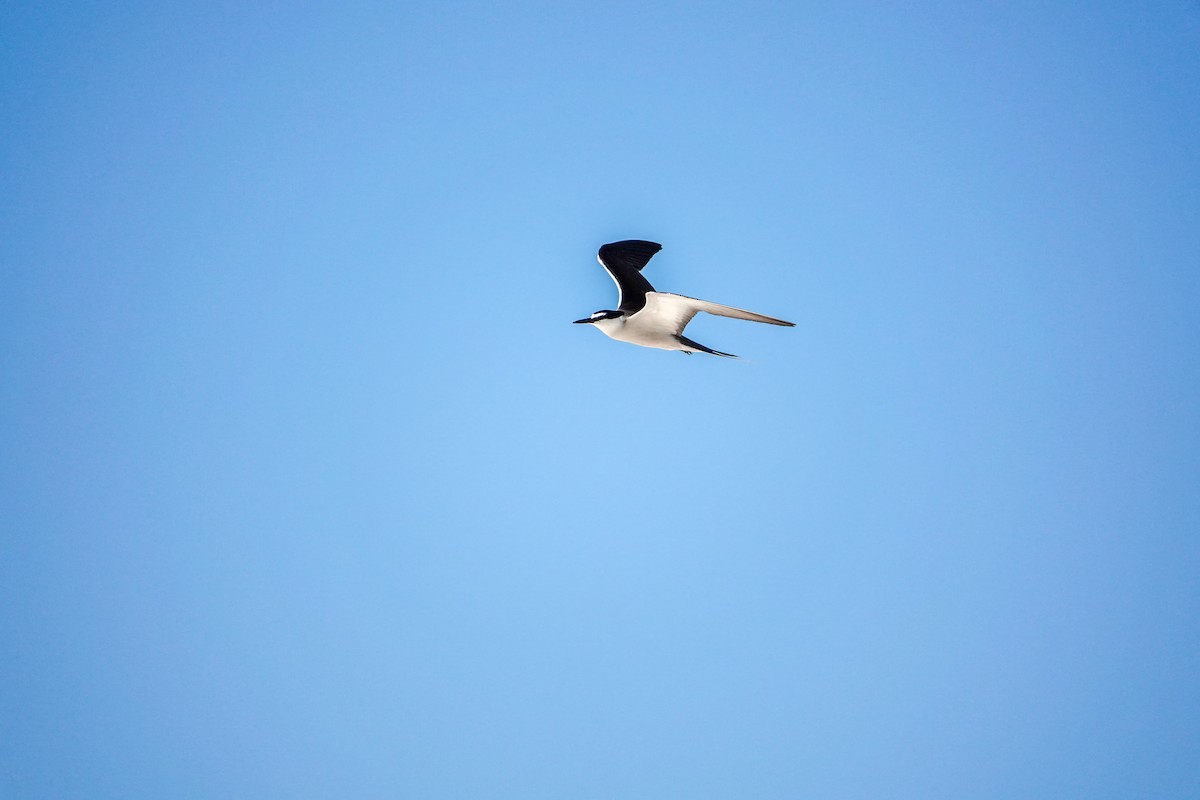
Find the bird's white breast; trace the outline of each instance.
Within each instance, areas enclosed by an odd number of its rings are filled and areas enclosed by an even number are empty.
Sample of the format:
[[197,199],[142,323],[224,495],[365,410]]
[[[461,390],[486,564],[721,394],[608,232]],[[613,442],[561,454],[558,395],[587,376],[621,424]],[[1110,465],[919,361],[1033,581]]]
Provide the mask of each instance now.
[[603,319],[594,323],[603,333],[613,339],[641,346],[667,350],[682,350],[689,349],[682,345],[674,334],[651,319],[644,317],[639,313],[632,316],[613,319]]

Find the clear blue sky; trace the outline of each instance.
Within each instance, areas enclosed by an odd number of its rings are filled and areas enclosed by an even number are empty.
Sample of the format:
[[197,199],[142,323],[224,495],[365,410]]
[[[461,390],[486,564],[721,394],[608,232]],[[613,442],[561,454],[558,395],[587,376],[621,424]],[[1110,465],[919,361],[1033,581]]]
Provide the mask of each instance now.
[[[0,796],[7,798],[1179,798],[1200,796],[1200,10],[1195,3],[225,3],[7,4],[0,13],[0,423]],[[594,250],[623,237],[663,242],[647,274],[657,287],[795,320],[794,330],[701,316],[688,335],[743,362],[630,347],[569,322],[616,302]]]

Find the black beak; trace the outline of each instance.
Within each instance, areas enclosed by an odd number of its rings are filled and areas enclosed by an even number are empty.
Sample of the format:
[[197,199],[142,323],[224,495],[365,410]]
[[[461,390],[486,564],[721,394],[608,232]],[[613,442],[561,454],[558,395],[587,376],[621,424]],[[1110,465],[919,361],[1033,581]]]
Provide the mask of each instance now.
[[577,320],[572,323],[575,324],[592,323],[594,321],[591,317]]

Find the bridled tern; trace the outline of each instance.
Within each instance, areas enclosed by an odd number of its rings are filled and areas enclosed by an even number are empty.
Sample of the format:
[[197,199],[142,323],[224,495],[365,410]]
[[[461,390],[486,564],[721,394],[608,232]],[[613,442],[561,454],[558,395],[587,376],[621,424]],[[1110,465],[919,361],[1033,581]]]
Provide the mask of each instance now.
[[663,248],[660,244],[642,240],[626,240],[603,245],[598,251],[598,260],[616,283],[619,293],[618,310],[598,310],[586,319],[575,320],[575,324],[592,324],[610,338],[646,347],[679,351],[688,354],[698,351],[731,358],[736,356],[711,349],[683,336],[683,330],[698,312],[776,325],[793,327],[793,323],[748,311],[680,295],[655,291],[641,271],[653,256]]

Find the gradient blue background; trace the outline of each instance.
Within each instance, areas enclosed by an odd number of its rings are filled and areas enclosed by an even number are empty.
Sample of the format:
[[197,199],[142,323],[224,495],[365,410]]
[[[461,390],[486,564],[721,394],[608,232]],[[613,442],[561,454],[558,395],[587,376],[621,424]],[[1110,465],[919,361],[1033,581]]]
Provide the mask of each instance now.
[[[1196,3],[610,3],[280,3],[8,4],[1,13],[0,448],[0,796],[7,798],[1180,798],[1200,796],[1200,13]],[[701,316],[688,335],[743,362],[628,347],[569,321],[615,304],[613,285],[593,259],[599,243],[636,236],[665,243],[647,273],[656,286],[795,320],[794,330]]]

